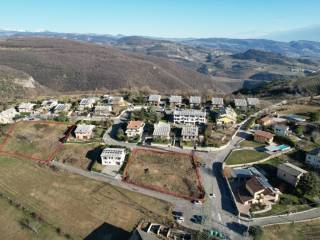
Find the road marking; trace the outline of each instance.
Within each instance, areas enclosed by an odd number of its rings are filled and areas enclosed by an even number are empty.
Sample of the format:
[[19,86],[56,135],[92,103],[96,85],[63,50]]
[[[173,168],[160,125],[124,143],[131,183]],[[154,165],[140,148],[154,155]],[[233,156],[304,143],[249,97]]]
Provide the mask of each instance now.
[[241,224],[241,220],[239,219],[238,218],[238,223]]
[[218,214],[218,218],[221,223],[222,221],[221,214],[219,212]]

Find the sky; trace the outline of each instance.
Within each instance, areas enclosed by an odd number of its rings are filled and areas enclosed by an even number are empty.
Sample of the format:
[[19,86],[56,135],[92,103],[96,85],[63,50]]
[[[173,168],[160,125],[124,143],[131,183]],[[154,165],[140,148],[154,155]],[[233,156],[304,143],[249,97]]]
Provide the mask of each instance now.
[[0,29],[39,31],[47,30],[61,32],[136,35],[178,38],[185,37],[219,37],[254,38],[294,29],[302,29],[306,27],[320,26],[320,0],[314,0],[184,0],[76,0],[9,0],[0,2]]

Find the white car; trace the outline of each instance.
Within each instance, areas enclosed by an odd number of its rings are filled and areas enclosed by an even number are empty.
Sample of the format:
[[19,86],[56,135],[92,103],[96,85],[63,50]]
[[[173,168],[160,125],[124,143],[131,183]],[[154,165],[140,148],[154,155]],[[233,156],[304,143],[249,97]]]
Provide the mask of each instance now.
[[184,222],[184,217],[178,216],[175,217],[176,222],[181,224],[182,223]]
[[210,193],[209,196],[209,198],[216,198],[216,194],[214,193]]
[[199,200],[193,200],[193,204],[198,205],[202,205],[203,203]]

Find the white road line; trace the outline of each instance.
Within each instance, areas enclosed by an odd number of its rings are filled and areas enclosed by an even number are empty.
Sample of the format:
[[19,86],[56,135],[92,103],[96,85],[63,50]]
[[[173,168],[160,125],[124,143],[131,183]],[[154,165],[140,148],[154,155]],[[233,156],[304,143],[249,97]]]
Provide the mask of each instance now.
[[219,212],[218,214],[218,218],[221,223],[222,221],[221,214]]

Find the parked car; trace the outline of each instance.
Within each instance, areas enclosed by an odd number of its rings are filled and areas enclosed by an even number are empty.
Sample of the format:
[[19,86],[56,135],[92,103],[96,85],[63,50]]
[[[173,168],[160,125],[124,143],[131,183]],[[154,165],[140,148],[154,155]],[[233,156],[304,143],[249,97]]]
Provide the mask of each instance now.
[[202,205],[203,204],[202,201],[198,200],[193,200],[192,203],[196,205]]
[[198,224],[202,224],[203,222],[203,216],[199,215],[194,215],[191,220],[192,222]]
[[209,198],[216,198],[216,194],[214,193],[210,193],[209,196]]

